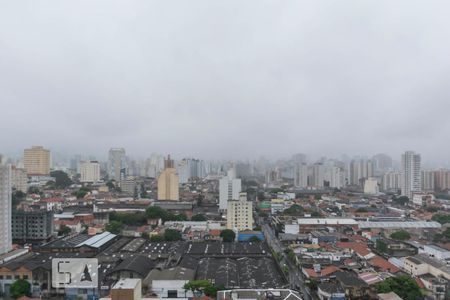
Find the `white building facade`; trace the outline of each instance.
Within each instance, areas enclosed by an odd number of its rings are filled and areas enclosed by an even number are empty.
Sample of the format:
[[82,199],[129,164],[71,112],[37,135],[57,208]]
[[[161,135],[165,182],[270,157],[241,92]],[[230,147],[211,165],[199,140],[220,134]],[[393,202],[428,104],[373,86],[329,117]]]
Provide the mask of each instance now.
[[421,158],[420,154],[418,154],[412,151],[406,151],[402,156],[402,183],[401,194],[408,197],[412,199],[413,194],[416,193],[421,192],[421,184],[422,186],[421,177]]
[[80,170],[81,180],[82,183],[95,183],[100,181],[100,165],[98,161],[83,161],[80,166]]
[[234,170],[230,170],[227,175],[219,180],[219,211],[223,211],[227,210],[228,205],[228,201],[233,200],[239,200],[239,195],[241,191],[241,179],[236,179]]
[[8,252],[12,249],[12,233],[11,229],[12,215],[12,184],[11,165],[0,165],[0,254]]

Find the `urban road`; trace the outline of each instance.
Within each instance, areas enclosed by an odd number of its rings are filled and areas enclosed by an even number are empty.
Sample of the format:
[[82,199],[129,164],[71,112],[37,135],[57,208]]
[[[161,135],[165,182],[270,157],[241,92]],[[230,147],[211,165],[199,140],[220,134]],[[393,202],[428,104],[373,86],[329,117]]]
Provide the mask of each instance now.
[[283,246],[275,235],[273,228],[266,223],[260,220],[261,225],[267,241],[269,245],[274,251],[283,255],[283,261],[287,266],[289,270],[289,281],[291,289],[300,291],[302,293],[303,299],[308,300],[312,300],[312,298],[308,288],[306,286],[301,272],[299,267],[294,264],[287,256],[284,251],[285,247]]

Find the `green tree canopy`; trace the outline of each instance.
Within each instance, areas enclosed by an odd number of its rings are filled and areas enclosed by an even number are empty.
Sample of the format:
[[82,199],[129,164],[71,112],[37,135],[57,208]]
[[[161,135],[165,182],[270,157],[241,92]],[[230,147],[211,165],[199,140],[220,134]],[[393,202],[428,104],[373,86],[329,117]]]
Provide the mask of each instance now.
[[234,231],[229,229],[224,229],[226,230],[222,230],[220,234],[220,238],[221,236],[223,240],[223,242],[233,242],[235,239],[236,235]]
[[437,213],[439,214],[435,214],[432,216],[432,220],[441,223],[439,224],[443,224],[450,223],[450,214],[441,214]]
[[63,235],[63,236],[67,235],[71,233],[71,228],[65,225],[61,225],[61,226],[58,232],[58,235]]
[[147,224],[147,215],[143,212],[111,212],[109,216],[110,221],[116,221],[120,222],[125,225],[136,226],[141,226]]
[[164,240],[164,236],[157,234],[159,235],[151,235],[150,237],[150,241],[153,242],[163,242]]
[[181,233],[179,231],[172,229],[166,229],[164,233],[164,240],[167,241],[177,241],[182,239]]
[[290,207],[284,210],[283,214],[286,215],[299,215],[303,212],[303,208],[299,205],[297,204],[295,204]]
[[217,294],[217,291],[223,289],[223,288],[215,286],[208,280],[191,280],[186,283],[185,284],[183,288],[186,290],[189,290],[193,292],[202,292],[205,296],[216,298]]
[[402,241],[407,240],[408,240],[412,237],[411,236],[408,232],[403,230],[399,230],[391,234],[390,237],[393,239]]
[[72,180],[69,178],[68,174],[63,171],[59,170],[54,171],[50,172],[50,176],[55,178],[55,188],[62,189],[66,188],[73,184]]
[[123,224],[121,222],[117,221],[111,221],[105,226],[105,230],[115,234],[119,234],[123,228]]
[[202,214],[197,214],[193,216],[192,216],[191,220],[194,221],[207,221],[207,218]]
[[31,294],[31,286],[29,282],[23,279],[17,279],[10,287],[10,293],[13,298],[19,298],[23,296],[30,296]]
[[395,292],[401,299],[416,300],[423,299],[420,289],[416,282],[410,276],[406,275],[402,275],[395,277],[390,277],[381,282],[377,283],[375,287],[378,293],[384,293]]
[[394,196],[393,199],[393,201],[397,204],[402,206],[406,205],[409,201],[409,198],[406,196],[402,196],[398,197],[398,198]]

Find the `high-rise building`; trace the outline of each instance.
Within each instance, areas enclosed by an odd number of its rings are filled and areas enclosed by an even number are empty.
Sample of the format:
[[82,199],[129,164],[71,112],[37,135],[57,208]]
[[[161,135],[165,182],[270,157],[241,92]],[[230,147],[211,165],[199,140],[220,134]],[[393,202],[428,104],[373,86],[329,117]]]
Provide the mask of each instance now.
[[353,160],[350,162],[349,169],[349,184],[355,186],[363,186],[364,181],[374,175],[373,161],[372,160],[362,159],[356,159],[358,160]]
[[326,186],[330,187],[331,188],[335,188],[339,189],[343,187],[344,185],[344,174],[343,170],[339,167],[335,166],[326,166],[325,170],[324,179]]
[[50,175],[50,169],[51,159],[49,150],[45,149],[41,146],[32,146],[32,148],[26,149],[24,151],[24,167],[26,170],[28,175]]
[[12,188],[18,191],[25,193],[28,191],[28,178],[26,170],[23,168],[18,168],[14,166],[12,168]]
[[98,161],[82,161],[80,165],[80,173],[81,177],[80,179],[82,183],[95,183],[100,181],[100,165]]
[[247,193],[240,193],[239,199],[235,200],[231,200],[227,202],[227,228],[229,229],[241,231],[249,230],[253,230],[253,217],[252,202],[247,199]]
[[123,148],[111,148],[109,151],[109,161],[108,165],[109,173],[108,171],[109,178],[118,181],[125,179],[127,175],[127,165],[125,149]]
[[422,170],[421,173],[421,187],[422,191],[427,192],[434,192],[435,188],[435,171],[429,170]]
[[164,162],[164,169],[161,173],[158,178],[158,200],[168,200],[179,201],[179,178],[176,172],[176,169],[174,163],[169,154],[168,158]]
[[376,179],[376,178],[371,177],[366,180],[365,179],[364,188],[364,193],[370,195],[376,195],[379,193],[379,189],[378,182]]
[[239,200],[239,195],[241,191],[241,179],[236,179],[236,174],[234,168],[232,168],[227,172],[227,176],[222,177],[219,181],[219,211],[225,211],[228,206],[228,201],[233,200]]
[[308,185],[308,167],[306,163],[300,163],[295,165],[294,176],[294,186],[298,188],[306,188]]
[[0,254],[6,253],[11,250],[12,246],[11,220],[12,208],[12,186],[11,165],[0,165]]
[[382,185],[383,191],[397,191],[401,189],[402,175],[400,172],[395,172],[391,171],[384,174],[382,182]]
[[450,170],[444,169],[441,169],[434,171],[435,177],[434,181],[435,185],[435,189],[438,191],[442,191],[448,189],[450,189]]
[[187,183],[190,179],[195,178],[204,178],[206,175],[204,162],[202,160],[189,158],[185,158],[180,161],[179,161],[177,165],[177,169],[180,181],[181,184]]
[[392,158],[389,156],[381,153],[379,154],[374,155],[372,159],[374,168],[374,174],[378,176],[382,176],[385,173],[392,170],[393,165]]
[[325,166],[322,164],[324,163],[316,163],[312,165],[311,183],[310,185],[317,188],[322,188],[324,187],[325,175]]
[[402,195],[409,197],[411,200],[413,195],[415,193],[421,192],[421,158],[420,154],[418,154],[412,151],[407,151],[401,156],[402,172],[402,186],[401,191]]

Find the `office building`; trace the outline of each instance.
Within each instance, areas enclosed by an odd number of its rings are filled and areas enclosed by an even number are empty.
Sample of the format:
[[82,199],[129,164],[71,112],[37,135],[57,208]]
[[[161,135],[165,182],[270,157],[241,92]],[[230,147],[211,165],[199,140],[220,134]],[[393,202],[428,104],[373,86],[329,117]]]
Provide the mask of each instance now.
[[11,221],[12,205],[12,186],[11,165],[0,165],[0,254],[6,253],[11,250],[12,246]]
[[219,211],[225,211],[228,206],[228,201],[233,200],[239,200],[239,195],[241,191],[241,179],[236,179],[236,174],[234,168],[232,168],[227,172],[227,176],[222,177],[219,181]]
[[421,192],[421,158],[420,154],[418,154],[412,151],[407,151],[401,156],[402,178],[402,183],[401,194],[408,197],[412,200],[413,193],[417,192]]
[[229,229],[241,231],[249,230],[253,230],[253,221],[252,202],[247,199],[247,193],[240,193],[238,200],[229,200],[227,204],[227,228]]
[[23,168],[18,168],[14,166],[12,166],[12,188],[17,191],[22,191],[20,192],[26,193],[28,189],[28,178],[26,170]]
[[100,181],[100,165],[98,161],[82,161],[80,165],[80,171],[81,179],[80,179],[82,183],[95,183]]
[[51,159],[49,150],[45,149],[41,146],[34,146],[31,148],[24,150],[24,167],[26,170],[28,175],[49,175],[50,171]]
[[127,173],[127,165],[125,149],[123,148],[112,148],[109,150],[109,154],[108,171],[109,179],[113,179],[117,181],[119,181],[125,179],[128,174]]
[[179,201],[179,178],[177,174],[174,163],[169,154],[168,159],[164,161],[164,169],[161,173],[158,178],[158,200],[166,200]]
[[294,186],[297,188],[306,188],[308,185],[308,167],[306,163],[300,163],[295,165],[294,176]]
[[34,243],[47,240],[53,235],[53,212],[45,210],[37,211],[22,211],[18,210],[12,212],[12,239],[19,243]]

